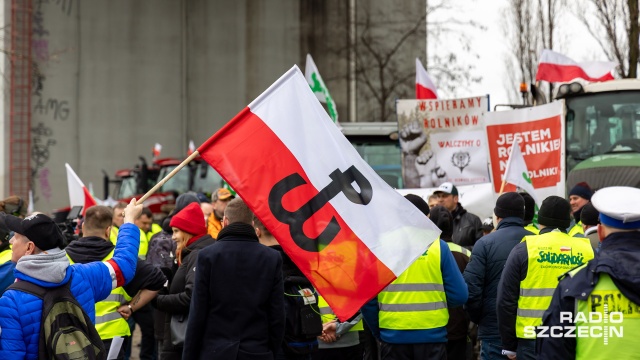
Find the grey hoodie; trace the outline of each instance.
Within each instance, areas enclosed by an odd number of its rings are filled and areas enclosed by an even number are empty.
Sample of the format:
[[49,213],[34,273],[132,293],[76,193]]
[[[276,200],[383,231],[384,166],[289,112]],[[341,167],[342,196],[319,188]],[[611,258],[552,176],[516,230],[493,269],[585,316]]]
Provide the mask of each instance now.
[[67,268],[71,265],[65,251],[58,248],[54,248],[38,254],[24,256],[16,263],[16,269],[22,273],[35,279],[55,284],[62,282],[65,279]]

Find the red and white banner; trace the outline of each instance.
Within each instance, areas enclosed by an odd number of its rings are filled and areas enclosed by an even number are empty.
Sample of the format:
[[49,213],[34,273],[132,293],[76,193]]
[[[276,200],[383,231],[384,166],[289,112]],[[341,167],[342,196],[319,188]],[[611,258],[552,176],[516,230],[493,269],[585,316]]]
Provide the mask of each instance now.
[[419,59],[420,58],[416,58],[416,99],[437,99],[437,88],[429,75]]
[[320,292],[340,319],[345,320],[357,312],[361,306],[373,297],[407,268],[438,237],[439,231],[419,210],[383,181],[362,158],[330,119],[313,93],[299,69],[294,66],[268,89],[202,145],[197,151],[235,190],[274,235],[286,252]]
[[579,63],[559,53],[546,49],[544,49],[541,55],[535,81],[562,82],[568,82],[577,79],[582,79],[594,82],[612,80],[614,79],[612,72],[616,67],[616,63],[599,61]]
[[[564,101],[556,101],[549,104],[511,111],[491,112],[485,115],[486,131],[490,157],[490,166],[494,190],[497,194],[500,189],[513,143],[516,138],[520,139],[519,143],[520,149],[528,170],[528,176],[535,190],[537,198],[541,200],[551,195],[556,195],[564,197],[564,139],[563,135],[564,129],[562,118]],[[503,191],[514,191],[516,186],[508,184]]]
[[83,217],[88,208],[97,204],[96,200],[92,196],[89,191],[68,163],[65,163],[67,174],[68,187],[70,203],[70,207],[79,206],[83,206],[82,213]]

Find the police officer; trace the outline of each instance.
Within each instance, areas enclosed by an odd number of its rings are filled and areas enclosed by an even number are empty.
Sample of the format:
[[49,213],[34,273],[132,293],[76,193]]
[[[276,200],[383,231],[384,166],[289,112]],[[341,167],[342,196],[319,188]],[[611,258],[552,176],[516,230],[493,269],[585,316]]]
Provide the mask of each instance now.
[[516,358],[520,360],[535,359],[535,327],[541,324],[544,311],[548,308],[553,293],[558,283],[558,277],[568,271],[592,259],[594,255],[590,243],[583,238],[571,237],[565,232],[570,223],[571,211],[570,204],[563,198],[551,195],[542,202],[538,215],[538,220],[541,228],[539,235],[526,236],[521,243],[515,246],[508,257],[498,286],[497,299],[497,314],[499,330],[503,347],[503,353],[511,359]]
[[[580,330],[590,336],[539,337],[538,350],[540,359],[639,359],[637,340],[640,333],[640,231],[640,189],[628,187],[609,187],[597,191],[592,198],[593,205],[600,213],[600,223],[597,231],[602,242],[600,250],[594,259],[587,264],[571,271],[560,281],[548,310],[544,313],[543,326],[576,327],[573,333],[578,335]],[[584,323],[590,319],[604,319],[596,323]],[[612,330],[625,330],[622,334]]]

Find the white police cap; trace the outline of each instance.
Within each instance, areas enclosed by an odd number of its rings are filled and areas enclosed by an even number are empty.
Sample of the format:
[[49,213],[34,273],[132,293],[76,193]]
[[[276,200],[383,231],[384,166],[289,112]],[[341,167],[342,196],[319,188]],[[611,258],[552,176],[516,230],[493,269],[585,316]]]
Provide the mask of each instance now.
[[615,187],[609,187],[598,190],[593,196],[591,200],[592,204],[600,213],[600,222],[604,225],[619,229],[640,229],[640,189],[631,187],[626,187],[619,186]]

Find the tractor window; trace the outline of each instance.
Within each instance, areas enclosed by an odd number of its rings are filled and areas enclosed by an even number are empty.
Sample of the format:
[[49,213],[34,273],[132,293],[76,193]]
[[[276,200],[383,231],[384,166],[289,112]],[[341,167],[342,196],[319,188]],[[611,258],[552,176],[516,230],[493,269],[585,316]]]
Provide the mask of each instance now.
[[359,142],[351,140],[352,144],[360,155],[384,181],[388,183],[392,187],[398,189],[403,188],[402,178],[401,159],[400,149],[397,141],[381,142]]
[[136,190],[137,188],[136,178],[132,176],[130,177],[123,178],[119,188],[119,194],[118,198],[127,198],[135,196],[138,194]]
[[[175,191],[179,194],[181,194],[189,191],[190,187],[190,166],[185,166],[162,186],[160,191],[163,192]],[[178,166],[174,165],[172,166],[166,166],[162,168],[158,177],[158,182],[162,179],[174,169]]]
[[567,147],[567,172],[581,161],[594,156],[610,152],[625,151],[632,151],[640,146],[640,91],[627,91],[623,92],[604,93],[585,95],[566,99],[567,113],[566,117]]
[[193,185],[193,191],[203,193],[210,196],[214,190],[223,186],[223,180],[221,176],[207,163],[203,161],[203,162],[196,164],[196,167]]

